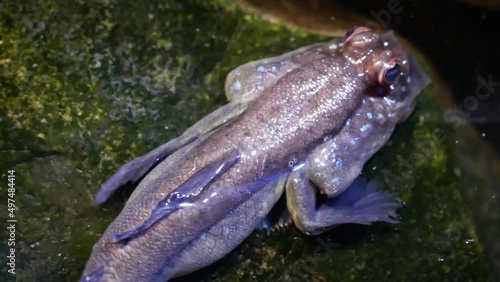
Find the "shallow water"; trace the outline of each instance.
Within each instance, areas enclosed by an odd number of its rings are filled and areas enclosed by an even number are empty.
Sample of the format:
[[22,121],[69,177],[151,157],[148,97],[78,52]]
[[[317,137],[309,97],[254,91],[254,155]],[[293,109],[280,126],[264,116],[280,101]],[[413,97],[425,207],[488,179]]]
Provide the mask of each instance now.
[[[233,68],[248,61],[281,53],[328,38],[244,11],[229,1],[190,1],[177,2],[152,1],[148,3],[101,1],[67,4],[60,1],[21,1],[3,4],[0,21],[0,98],[0,148],[1,194],[7,196],[8,170],[15,170],[16,268],[15,278],[7,272],[6,256],[2,255],[0,281],[77,281],[93,245],[110,222],[119,212],[130,191],[122,191],[107,204],[99,208],[92,207],[93,194],[104,180],[125,162],[180,134],[185,128],[224,103],[223,86],[225,75]],[[303,281],[404,281],[413,280],[458,281],[493,281],[499,261],[500,214],[497,196],[500,176],[499,157],[485,144],[482,135],[445,120],[443,115],[450,104],[462,102],[467,96],[454,95],[461,86],[452,83],[429,46],[412,37],[395,17],[394,26],[401,28],[406,36],[433,59],[419,58],[434,82],[420,97],[414,114],[395,133],[391,141],[366,165],[363,176],[383,182],[385,190],[396,191],[406,206],[400,210],[401,223],[397,225],[379,224],[368,227],[351,225],[340,227],[318,237],[307,237],[293,227],[267,234],[256,232],[237,249],[218,263],[181,280],[186,281]],[[473,89],[478,75],[488,75],[489,64],[485,61],[467,85]],[[449,83],[456,100],[451,99],[445,83]],[[487,121],[496,113],[482,110]],[[9,252],[4,242],[0,247],[2,254]],[[2,239],[11,235],[3,228]],[[481,105],[496,105],[493,99]],[[420,25],[422,14],[416,14]]]

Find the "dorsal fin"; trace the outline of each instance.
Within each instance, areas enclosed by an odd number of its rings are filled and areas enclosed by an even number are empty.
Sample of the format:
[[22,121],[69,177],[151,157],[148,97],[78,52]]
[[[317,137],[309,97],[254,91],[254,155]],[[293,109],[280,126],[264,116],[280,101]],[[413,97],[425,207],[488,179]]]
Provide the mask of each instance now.
[[113,242],[116,243],[121,241],[130,239],[146,231],[153,225],[173,212],[184,207],[192,205],[195,201],[199,199],[201,192],[238,162],[240,158],[239,153],[233,151],[223,156],[218,160],[204,167],[198,171],[177,188],[171,192],[162,200],[158,204],[156,208],[152,211],[150,215],[142,224],[135,228],[119,233],[115,233],[113,236]]
[[249,103],[230,103],[216,110],[199,121],[188,129],[180,136],[156,148],[152,151],[129,162],[124,165],[104,183],[96,194],[94,204],[99,205],[103,203],[118,189],[126,185],[136,185],[153,169],[160,163],[166,159],[172,154],[193,142],[205,137],[217,130],[223,125],[240,115],[247,107]]

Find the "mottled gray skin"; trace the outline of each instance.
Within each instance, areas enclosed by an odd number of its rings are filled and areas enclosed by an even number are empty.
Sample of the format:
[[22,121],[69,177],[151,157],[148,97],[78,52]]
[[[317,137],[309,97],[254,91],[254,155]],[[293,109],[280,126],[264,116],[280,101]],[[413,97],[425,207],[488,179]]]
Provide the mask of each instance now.
[[[227,76],[226,91],[230,103],[200,121],[178,138],[127,164],[105,183],[96,199],[97,204],[102,202],[123,183],[134,181],[160,162],[143,180],[132,195],[123,210],[95,245],[91,257],[87,263],[82,279],[90,281],[163,281],[195,271],[221,258],[243,241],[263,219],[283,192],[286,184],[288,204],[295,222],[305,233],[317,233],[331,225],[343,223],[314,213],[314,189],[307,179],[307,173],[323,193],[334,197],[346,189],[367,160],[385,141],[377,142],[365,141],[348,146],[343,154],[331,153],[340,145],[333,141],[344,142],[359,133],[358,126],[365,121],[366,110],[387,113],[386,106],[377,107],[385,98],[367,98],[367,89],[378,85],[377,79],[393,60],[408,62],[405,50],[388,34],[391,45],[384,47],[378,36],[368,30],[362,30],[351,35],[344,45],[340,39],[303,48],[278,57],[246,64],[236,69]],[[237,162],[200,193],[194,204],[179,208],[141,234],[130,238],[126,243],[113,241],[113,235],[136,228],[147,220],[160,201],[202,169],[234,156],[240,156]],[[346,174],[325,165],[338,162],[340,156],[344,160],[361,149],[369,152],[355,160],[355,168],[348,169]],[[381,134],[387,139],[396,122],[411,111],[411,106],[406,106],[396,118],[379,122],[390,126],[377,126],[372,133]],[[373,220],[359,223],[368,224],[376,220],[389,221],[398,205],[381,195],[384,211]],[[341,184],[332,186],[329,179],[335,172]],[[105,274],[91,277],[86,277],[101,266]],[[425,84],[421,84],[410,93],[411,101]],[[409,74],[409,64],[405,63],[404,74],[395,85]],[[310,156],[321,156],[321,161],[312,160]],[[322,150],[327,150],[329,154],[321,155]],[[395,88],[388,97],[399,90]],[[365,134],[359,137],[367,141]]]

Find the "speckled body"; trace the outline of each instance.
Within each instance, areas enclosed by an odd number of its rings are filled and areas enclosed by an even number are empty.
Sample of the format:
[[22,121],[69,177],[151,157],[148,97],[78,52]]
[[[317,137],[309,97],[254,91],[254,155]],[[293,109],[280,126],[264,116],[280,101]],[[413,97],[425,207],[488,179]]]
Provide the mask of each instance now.
[[[385,143],[402,114],[393,113],[391,118],[384,103],[366,95],[366,91],[374,82],[359,73],[366,72],[366,65],[352,58],[361,54],[338,51],[332,45],[343,45],[341,40],[333,41],[303,48],[269,61],[258,61],[270,71],[258,70],[247,75],[248,66],[228,76],[228,98],[245,104],[242,111],[233,118],[224,118],[221,126],[182,145],[148,174],[130,198],[123,210],[96,244],[84,272],[84,277],[99,267],[104,267],[104,274],[94,281],[164,281],[199,269],[221,258],[244,240],[267,214],[284,190],[282,182],[297,173],[307,173],[311,182],[317,185],[322,192],[330,196],[337,196],[356,178],[367,159]],[[143,234],[132,238],[125,243],[113,241],[113,234],[136,228],[148,218],[159,202],[206,167],[236,153],[239,160],[203,190],[195,206],[180,208],[152,226]],[[405,106],[404,117],[413,106]],[[264,82],[251,84],[253,78]],[[368,137],[377,134],[376,141]],[[246,83],[239,80],[244,75]],[[302,166],[310,168],[305,172]]]

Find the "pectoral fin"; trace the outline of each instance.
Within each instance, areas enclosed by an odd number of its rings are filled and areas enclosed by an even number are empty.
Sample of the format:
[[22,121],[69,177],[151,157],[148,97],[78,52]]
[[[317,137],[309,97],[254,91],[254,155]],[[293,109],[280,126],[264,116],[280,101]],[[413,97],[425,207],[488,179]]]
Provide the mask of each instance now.
[[402,205],[394,199],[394,195],[387,193],[377,191],[374,182],[370,183],[364,182],[358,179],[351,184],[343,193],[336,197],[326,199],[318,208],[316,198],[317,190],[307,177],[306,169],[293,172],[288,179],[286,188],[287,198],[287,204],[295,223],[300,230],[309,235],[314,235],[319,234],[336,225],[351,223],[368,225],[378,221],[382,221],[390,223],[398,223],[396,212]]
[[166,217],[175,211],[184,207],[188,207],[194,205],[199,198],[203,191],[205,189],[238,162],[240,155],[236,152],[232,152],[225,155],[219,160],[202,168],[177,188],[170,193],[162,200],[158,204],[156,208],[152,210],[151,215],[140,225],[136,228],[119,233],[115,233],[113,237],[114,243],[129,239],[146,231],[157,222]]

